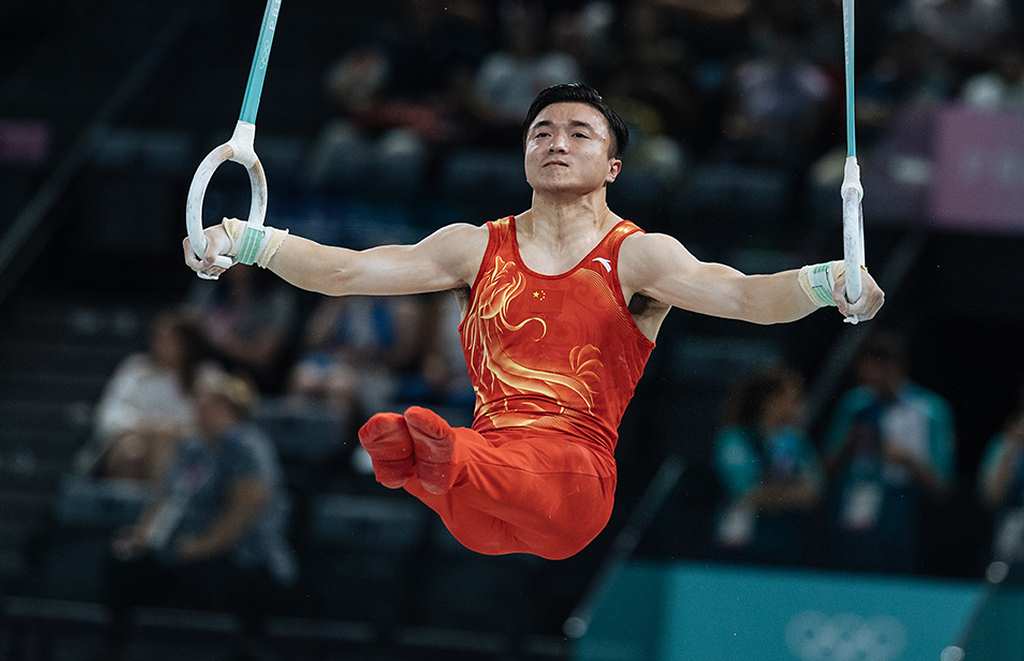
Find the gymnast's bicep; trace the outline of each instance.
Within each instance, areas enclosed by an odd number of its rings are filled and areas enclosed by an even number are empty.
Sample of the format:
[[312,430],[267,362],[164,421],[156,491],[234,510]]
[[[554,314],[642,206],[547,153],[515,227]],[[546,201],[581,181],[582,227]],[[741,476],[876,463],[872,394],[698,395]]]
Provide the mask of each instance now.
[[726,265],[700,261],[675,238],[667,235],[654,233],[629,236],[622,244],[619,266],[621,280],[626,288],[665,304],[703,314],[726,318],[745,319],[746,295],[743,273]]

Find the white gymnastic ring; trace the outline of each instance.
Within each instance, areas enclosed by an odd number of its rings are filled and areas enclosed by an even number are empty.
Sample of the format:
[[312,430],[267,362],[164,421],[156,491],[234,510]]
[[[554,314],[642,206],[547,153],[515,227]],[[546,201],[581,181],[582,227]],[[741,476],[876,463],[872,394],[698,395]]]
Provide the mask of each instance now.
[[[220,165],[230,160],[245,166],[249,175],[251,190],[251,203],[247,223],[254,226],[262,226],[265,218],[268,195],[268,188],[265,173],[261,164],[253,149],[255,125],[239,121],[230,141],[215,148],[202,161],[198,167],[191,182],[186,203],[186,222],[187,230],[193,252],[198,258],[202,258],[206,249],[206,238],[203,226],[202,209],[206,191],[213,174]],[[230,257],[218,256],[213,264],[226,270],[235,263]],[[201,279],[218,279],[214,276],[196,273]]]

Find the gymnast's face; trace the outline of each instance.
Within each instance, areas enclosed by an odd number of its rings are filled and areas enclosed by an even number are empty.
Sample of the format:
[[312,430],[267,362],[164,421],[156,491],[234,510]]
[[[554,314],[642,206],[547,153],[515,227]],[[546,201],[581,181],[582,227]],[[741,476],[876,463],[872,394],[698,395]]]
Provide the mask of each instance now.
[[607,121],[600,112],[588,104],[571,102],[562,102],[549,105],[540,112],[531,125],[526,137],[525,166],[527,180],[535,192],[554,194],[582,196],[593,192],[614,181],[621,169],[623,163],[610,155],[614,139]]

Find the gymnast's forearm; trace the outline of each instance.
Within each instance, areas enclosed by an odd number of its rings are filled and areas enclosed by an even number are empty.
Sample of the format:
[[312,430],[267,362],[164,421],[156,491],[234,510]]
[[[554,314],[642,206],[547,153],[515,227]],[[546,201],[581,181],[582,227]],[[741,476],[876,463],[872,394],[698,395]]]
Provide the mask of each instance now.
[[848,303],[845,292],[845,270],[843,260],[805,266],[798,270],[791,270],[769,275],[743,276],[743,298],[749,309],[749,320],[764,324],[784,323],[801,319],[820,307],[835,307],[852,323],[872,319],[884,303],[884,293],[863,266],[859,272],[862,282],[862,293],[855,303]]
[[798,281],[799,270],[792,270],[769,275],[753,275],[745,276],[742,281],[743,299],[746,303],[745,320],[764,325],[792,322],[806,317],[820,307],[806,296]]
[[[650,235],[624,245],[620,263],[625,259],[627,279],[636,283],[636,290],[654,299],[697,313],[767,325],[794,321],[803,318],[818,308],[831,303],[831,297],[812,298],[804,288],[802,270],[793,270],[767,275],[748,275],[726,264],[699,261],[675,239],[667,235]],[[816,280],[810,286],[820,287]]]
[[361,250],[325,246],[310,240],[289,234],[287,230],[250,225],[237,219],[225,219],[223,224],[206,229],[207,243],[202,258],[193,253],[189,237],[183,240],[184,258],[190,268],[207,277],[217,277],[228,267],[217,263],[219,257],[230,257],[229,262],[268,268],[289,283],[303,289],[333,296],[357,295],[392,296],[444,291],[467,285],[471,268],[474,276],[487,240],[486,230],[462,222],[441,228],[415,245],[383,245]]
[[346,275],[350,269],[356,251],[344,248],[327,246],[295,235],[288,235],[269,262],[268,268],[290,284],[305,290],[333,296],[346,295],[345,287]]
[[288,235],[265,265],[292,285],[308,290],[332,296],[364,295],[383,296],[405,295],[447,290],[457,285],[461,280],[445,271],[421,244],[413,245],[382,245],[360,250],[324,246],[309,240]]
[[221,225],[206,229],[208,241],[202,265],[189,256],[190,240],[185,239],[185,257],[191,268],[198,271],[212,263],[214,255],[227,255],[237,263],[267,268],[291,284],[306,290],[331,295],[344,295],[343,283],[347,278],[357,251],[336,247],[324,246],[314,241],[291,234],[287,231],[270,227],[253,227],[238,219],[225,218]]

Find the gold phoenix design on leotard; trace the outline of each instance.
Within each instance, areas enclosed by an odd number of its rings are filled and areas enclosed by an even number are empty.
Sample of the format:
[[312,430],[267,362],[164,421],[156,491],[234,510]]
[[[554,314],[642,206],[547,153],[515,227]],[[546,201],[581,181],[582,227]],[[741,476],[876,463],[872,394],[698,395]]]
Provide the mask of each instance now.
[[[548,333],[547,323],[539,317],[530,317],[514,324],[508,317],[508,307],[525,289],[525,279],[514,263],[496,256],[493,268],[481,279],[474,309],[470,310],[463,328],[464,339],[468,348],[469,366],[481,388],[495,394],[505,395],[530,394],[549,398],[560,407],[557,413],[562,413],[567,406],[585,408],[588,413],[593,410],[595,391],[589,382],[597,383],[599,377],[596,371],[602,367],[599,348],[590,344],[575,346],[570,350],[564,372],[546,370],[518,362],[505,352],[500,339],[500,334],[522,332],[529,326],[535,325],[538,334],[534,341],[541,341]],[[537,419],[524,418],[517,414],[524,408],[553,413],[534,403],[523,402],[519,404],[519,412],[509,411],[506,401],[505,412],[484,413],[494,426],[527,425],[535,423]]]

